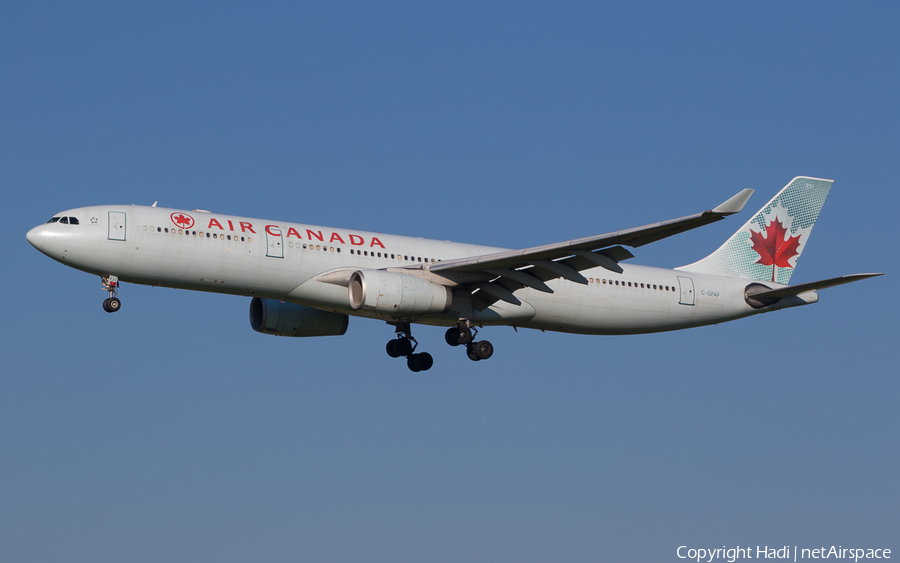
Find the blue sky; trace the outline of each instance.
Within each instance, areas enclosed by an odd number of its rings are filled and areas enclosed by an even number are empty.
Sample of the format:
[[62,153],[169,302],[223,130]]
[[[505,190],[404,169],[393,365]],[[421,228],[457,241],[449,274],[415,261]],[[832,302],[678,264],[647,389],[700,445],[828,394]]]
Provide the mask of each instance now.
[[[6,3],[0,9],[0,182],[7,212],[1,231],[8,243],[0,384],[0,559],[7,561],[676,561],[677,546],[767,545],[899,547],[898,373],[895,226],[898,203],[900,8],[890,3],[621,3],[612,5],[499,3],[298,5],[157,2],[150,4]],[[384,323],[355,319],[343,338],[285,339],[258,335],[247,324],[248,299],[125,285],[121,313],[104,314],[99,280],[49,260],[26,243],[26,230],[66,208],[105,203],[151,204],[513,247],[549,243],[663,220],[710,208],[746,186],[758,190],[743,215],[636,250],[635,263],[673,267],[694,261],[713,250],[797,174],[836,180],[792,282],[799,283],[855,272],[888,272],[888,276],[822,292],[818,305],[685,332],[631,337],[589,337],[492,328],[483,333],[497,348],[493,359],[475,364],[443,342],[442,329],[421,327],[414,334],[436,360],[432,371],[415,375],[383,352],[392,330]]]

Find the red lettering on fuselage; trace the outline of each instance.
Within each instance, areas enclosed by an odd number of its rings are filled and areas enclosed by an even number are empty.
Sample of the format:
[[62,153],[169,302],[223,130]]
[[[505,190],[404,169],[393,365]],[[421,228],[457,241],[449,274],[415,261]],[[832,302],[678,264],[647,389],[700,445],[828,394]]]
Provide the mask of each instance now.
[[[350,234],[349,237],[351,245],[363,245],[364,243],[364,239],[358,235]],[[356,239],[358,239],[358,243],[357,241]]]
[[292,235],[297,237],[298,238],[302,239],[301,235],[292,227],[290,227],[286,235],[287,237],[292,236]]
[[211,218],[209,222],[208,229],[212,228],[214,226],[220,229],[220,230],[224,230],[222,226],[216,219],[212,218]]
[[310,231],[312,230],[307,229],[307,236],[310,241],[313,237],[317,238],[320,241],[324,242],[323,236],[321,232],[321,231],[316,232]]
[[377,237],[373,237],[370,247],[374,247],[377,244],[379,246],[383,249],[385,248],[384,246],[381,242]]
[[[267,225],[265,226],[265,230],[269,235],[276,236],[281,236],[281,232],[278,226],[276,225]],[[274,232],[270,229],[274,228],[276,232]]]
[[339,241],[341,244],[345,244],[345,241],[338,234],[333,232],[331,236],[330,242],[335,242],[335,240]]
[[229,229],[230,231],[234,231],[234,228],[231,220],[227,220],[228,226],[229,224]]
[[241,232],[245,232],[248,231],[251,233],[256,234],[252,227],[252,224],[248,222],[239,222],[239,224],[241,228]]

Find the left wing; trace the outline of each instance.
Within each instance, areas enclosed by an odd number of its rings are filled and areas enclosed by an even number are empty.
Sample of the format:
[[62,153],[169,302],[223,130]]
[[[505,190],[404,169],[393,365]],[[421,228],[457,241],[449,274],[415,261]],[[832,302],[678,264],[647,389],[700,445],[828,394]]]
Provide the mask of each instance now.
[[710,210],[680,218],[626,230],[536,247],[495,253],[439,262],[428,266],[430,272],[447,277],[458,277],[454,274],[484,274],[483,281],[473,284],[485,294],[480,301],[486,307],[498,300],[519,304],[511,292],[526,286],[545,292],[553,291],[543,282],[560,277],[581,284],[588,284],[588,280],[578,272],[599,266],[618,273],[623,271],[617,262],[634,257],[631,252],[621,246],[637,247],[717,221],[740,211],[754,191],[748,187],[720,205]]

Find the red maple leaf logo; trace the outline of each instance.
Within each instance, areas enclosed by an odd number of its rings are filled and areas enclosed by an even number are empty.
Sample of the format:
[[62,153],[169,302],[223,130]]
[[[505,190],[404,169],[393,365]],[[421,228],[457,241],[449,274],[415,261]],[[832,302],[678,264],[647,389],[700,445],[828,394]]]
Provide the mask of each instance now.
[[752,248],[760,257],[755,263],[773,267],[772,281],[775,282],[776,267],[794,268],[789,262],[789,259],[799,254],[798,249],[800,242],[800,235],[790,236],[782,223],[777,217],[765,226],[766,235],[751,229],[750,233]]
[[173,223],[180,227],[185,228],[191,228],[194,224],[194,219],[189,215],[181,213],[171,213],[171,219]]

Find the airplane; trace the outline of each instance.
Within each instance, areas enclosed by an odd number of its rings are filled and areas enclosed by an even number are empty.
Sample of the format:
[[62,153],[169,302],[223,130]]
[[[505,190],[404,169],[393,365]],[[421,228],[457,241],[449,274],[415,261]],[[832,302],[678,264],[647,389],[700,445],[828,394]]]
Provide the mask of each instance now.
[[394,327],[395,337],[385,345],[389,357],[405,357],[410,371],[426,371],[434,365],[432,355],[418,351],[411,324],[446,326],[445,341],[452,346],[463,346],[472,361],[488,360],[494,352],[491,342],[476,339],[479,329],[496,326],[596,335],[638,334],[677,330],[725,322],[753,315],[818,302],[818,290],[881,275],[877,273],[855,274],[790,286],[789,281],[834,181],[803,176],[794,178],[717,250],[697,262],[672,269],[628,264],[633,255],[626,247],[636,248],[714,222],[741,211],[754,191],[746,188],[713,209],[659,223],[547,245],[516,250],[227,215],[196,209],[189,211],[137,205],[90,206],[60,212],[25,236],[38,251],[72,268],[100,276],[103,290],[108,293],[102,308],[111,314],[122,308],[118,295],[122,282],[252,297],[249,314],[252,330],[269,335],[299,337],[344,335],[351,316],[382,319]]

